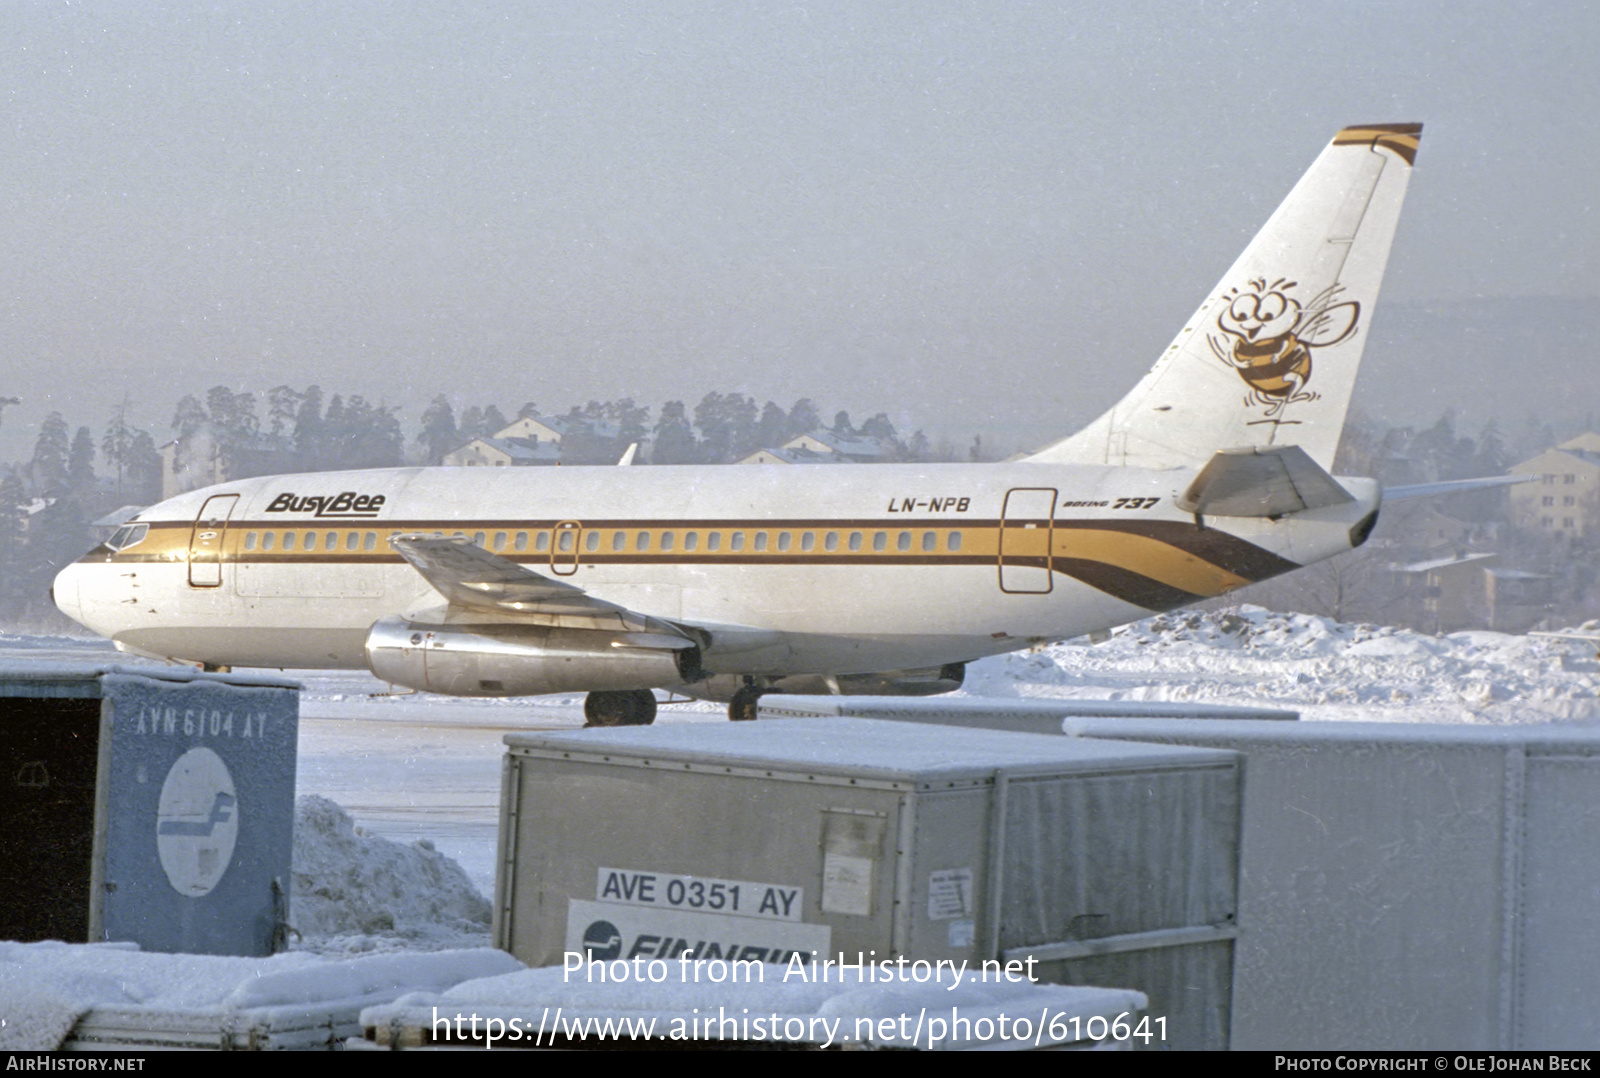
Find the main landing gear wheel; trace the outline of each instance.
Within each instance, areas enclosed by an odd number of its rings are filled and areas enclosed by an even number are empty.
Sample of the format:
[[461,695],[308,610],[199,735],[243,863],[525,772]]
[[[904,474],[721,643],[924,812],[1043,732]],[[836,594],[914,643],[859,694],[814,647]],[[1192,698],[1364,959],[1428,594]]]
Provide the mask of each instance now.
[[647,725],[653,723],[658,706],[653,691],[646,689],[620,691],[600,691],[588,693],[584,706],[587,727],[611,727],[631,725]]
[[752,721],[758,718],[757,707],[759,698],[762,694],[757,688],[746,686],[734,692],[729,704],[729,717],[731,721]]

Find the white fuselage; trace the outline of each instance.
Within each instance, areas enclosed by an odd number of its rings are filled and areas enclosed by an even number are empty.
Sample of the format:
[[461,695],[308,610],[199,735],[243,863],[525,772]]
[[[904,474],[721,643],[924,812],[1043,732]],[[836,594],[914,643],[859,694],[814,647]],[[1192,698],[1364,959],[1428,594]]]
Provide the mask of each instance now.
[[958,662],[1101,629],[1224,592],[1351,548],[1351,528],[1376,508],[1378,488],[1368,480],[1345,480],[1356,501],[1286,517],[1197,521],[1174,504],[1195,471],[1020,463],[951,465],[407,469],[268,477],[228,483],[176,497],[138,515],[149,531],[119,551],[100,547],[59,575],[54,594],[63,611],[128,651],[218,666],[364,667],[363,644],[375,620],[440,606],[442,598],[387,542],[396,534],[463,533],[494,554],[596,597],[705,634],[705,671],[748,675],[845,674]]

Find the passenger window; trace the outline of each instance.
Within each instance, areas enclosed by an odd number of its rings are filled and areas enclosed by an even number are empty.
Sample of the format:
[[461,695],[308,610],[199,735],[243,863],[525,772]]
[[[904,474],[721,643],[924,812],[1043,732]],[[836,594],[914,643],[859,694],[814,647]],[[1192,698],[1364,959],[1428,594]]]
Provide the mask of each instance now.
[[660,549],[664,552],[670,551],[674,549],[674,541],[675,533],[671,531],[667,531],[662,534],[660,544]]
[[591,529],[586,532],[585,537],[585,550],[592,552],[599,550],[600,540],[600,531]]
[[308,531],[304,533],[302,546],[305,551],[314,551],[316,548],[316,533]]
[[791,537],[789,532],[785,531],[779,533],[778,538],[777,545],[779,552],[786,552],[790,549],[791,543]]
[[962,545],[962,533],[959,531],[951,531],[947,538],[947,549],[952,552],[959,551]]
[[275,538],[275,533],[270,531],[263,534],[261,550],[265,551],[269,551],[274,548]]
[[741,531],[733,532],[730,542],[730,549],[733,551],[743,551],[745,544],[745,534]]
[[338,548],[338,540],[336,532],[326,532],[324,538],[323,549],[327,551],[336,551]]
[[626,550],[627,536],[624,531],[614,531],[612,537],[611,548],[613,552]]
[[858,531],[850,533],[848,542],[848,546],[851,551],[861,551],[863,544],[863,534]]
[[256,549],[258,538],[258,534],[252,531],[246,534],[243,548],[247,551],[252,551]]
[[814,549],[815,541],[814,533],[810,532],[804,532],[801,538],[801,547],[802,551],[810,551]]
[[292,532],[286,532],[284,536],[282,549],[285,551],[291,551],[295,549],[296,534]]
[[520,531],[514,534],[513,549],[519,552],[527,550],[528,537],[526,531]]
[[903,531],[898,534],[897,541],[897,550],[903,552],[910,550],[912,537],[910,531]]
[[572,552],[575,547],[575,533],[571,530],[565,530],[559,533],[558,544],[558,551],[565,553]]
[[369,552],[376,550],[377,535],[373,532],[366,532],[363,537],[362,550]]
[[345,549],[348,551],[354,551],[358,549],[359,543],[359,533],[353,532],[346,533]]
[[697,549],[698,545],[698,532],[687,532],[684,538],[684,551],[693,551]]
[[885,532],[879,531],[874,534],[873,543],[873,550],[880,552],[886,550],[887,546],[887,536]]
[[720,549],[721,541],[721,536],[719,532],[708,533],[707,540],[707,551],[716,551]]
[[764,552],[767,548],[767,532],[756,532],[754,538],[753,550],[757,552]]
[[828,532],[825,537],[824,546],[827,551],[835,551],[838,547],[839,537],[837,532]]
[[639,531],[636,536],[635,549],[642,552],[650,550],[651,544],[651,537],[649,532],[643,531]]
[[922,550],[925,552],[934,552],[937,548],[937,536],[935,532],[929,531],[925,531],[922,537]]
[[548,551],[550,546],[550,533],[547,531],[541,531],[536,534],[535,551],[542,553]]
[[480,547],[485,547],[486,535],[484,532],[475,532],[473,538],[473,543]]
[[507,539],[507,533],[503,532],[497,532],[494,537],[493,550],[497,552],[502,551],[505,547]]

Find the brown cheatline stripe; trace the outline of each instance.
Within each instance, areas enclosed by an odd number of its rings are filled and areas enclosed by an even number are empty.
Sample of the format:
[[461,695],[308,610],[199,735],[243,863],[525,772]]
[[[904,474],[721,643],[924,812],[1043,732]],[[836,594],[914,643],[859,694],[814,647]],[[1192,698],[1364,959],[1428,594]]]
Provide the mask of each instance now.
[[1191,523],[1175,521],[1130,521],[1086,520],[1056,522],[1056,528],[1077,528],[1119,531],[1139,535],[1165,543],[1193,555],[1229,572],[1254,582],[1297,569],[1300,565],[1252,543],[1213,528],[1201,528]]
[[1250,578],[1226,571],[1178,547],[1144,535],[1124,531],[1101,529],[1063,529],[1053,552],[1057,556],[1118,566],[1186,592],[1203,595],[1220,594],[1253,582]]
[[1131,570],[1105,563],[1069,558],[1054,558],[1052,565],[1053,569],[1119,599],[1145,609],[1160,611],[1194,602],[1209,596],[1193,594],[1149,578]]

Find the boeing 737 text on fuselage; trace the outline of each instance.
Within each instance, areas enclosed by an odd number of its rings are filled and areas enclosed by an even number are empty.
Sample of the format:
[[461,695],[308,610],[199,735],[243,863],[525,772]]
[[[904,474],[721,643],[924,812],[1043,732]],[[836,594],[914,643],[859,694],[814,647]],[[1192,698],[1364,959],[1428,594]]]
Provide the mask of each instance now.
[[1023,460],[1000,464],[804,467],[418,468],[254,478],[193,491],[144,510],[55,581],[60,609],[126,651],[215,667],[366,668],[390,683],[450,695],[506,696],[582,691],[592,724],[651,722],[657,689],[729,702],[732,718],[752,717],[761,692],[936,693],[959,687],[965,661],[1095,631],[1226,592],[1360,546],[1372,529],[1382,495],[1376,481],[1329,474],[1420,136],[1420,124],[1350,126],[1337,135],[1135,389],[1087,428]]

